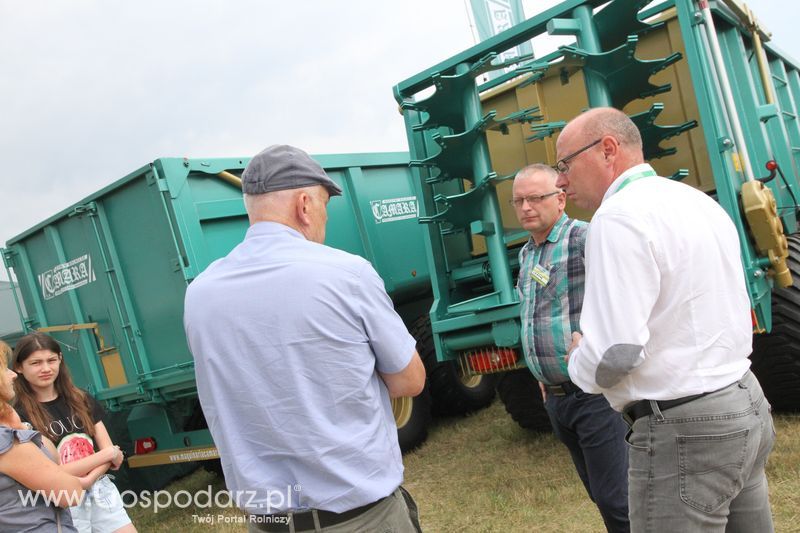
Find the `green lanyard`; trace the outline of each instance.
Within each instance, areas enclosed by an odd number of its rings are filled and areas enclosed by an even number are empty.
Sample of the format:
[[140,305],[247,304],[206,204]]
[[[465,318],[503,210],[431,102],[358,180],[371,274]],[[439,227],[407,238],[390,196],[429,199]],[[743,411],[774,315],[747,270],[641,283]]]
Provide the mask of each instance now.
[[614,193],[615,194],[620,191],[631,183],[637,180],[648,177],[654,177],[658,175],[653,169],[649,169],[634,174],[626,178],[620,185]]

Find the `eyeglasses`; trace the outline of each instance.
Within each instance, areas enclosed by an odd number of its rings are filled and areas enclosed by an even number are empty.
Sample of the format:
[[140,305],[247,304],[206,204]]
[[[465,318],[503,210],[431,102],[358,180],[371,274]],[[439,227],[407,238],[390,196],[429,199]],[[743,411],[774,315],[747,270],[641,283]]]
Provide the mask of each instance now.
[[560,174],[565,174],[569,172],[569,166],[567,162],[576,157],[585,151],[601,142],[602,138],[601,138],[583,147],[569,155],[559,160],[553,167],[554,170]]
[[552,196],[559,194],[562,190],[558,190],[553,192],[542,195],[531,195],[523,197],[517,197],[510,199],[508,203],[516,208],[520,208],[526,200],[529,205],[535,205],[541,202],[545,199]]

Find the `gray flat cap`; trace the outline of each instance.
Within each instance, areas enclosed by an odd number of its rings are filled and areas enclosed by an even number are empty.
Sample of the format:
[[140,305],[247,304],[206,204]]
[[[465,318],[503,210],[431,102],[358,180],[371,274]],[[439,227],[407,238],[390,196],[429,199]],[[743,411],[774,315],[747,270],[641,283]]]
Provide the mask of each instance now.
[[331,180],[319,164],[309,157],[307,153],[300,149],[289,145],[272,145],[263,150],[251,159],[242,175],[242,191],[246,194],[260,194],[283,190],[320,185],[325,187],[331,196],[337,196],[342,194],[341,187]]

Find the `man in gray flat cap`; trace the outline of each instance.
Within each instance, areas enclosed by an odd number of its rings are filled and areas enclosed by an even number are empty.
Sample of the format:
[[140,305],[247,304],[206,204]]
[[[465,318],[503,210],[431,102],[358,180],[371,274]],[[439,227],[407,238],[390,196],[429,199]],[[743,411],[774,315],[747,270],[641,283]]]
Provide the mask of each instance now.
[[381,279],[367,260],[324,245],[328,200],[343,191],[304,151],[287,145],[273,145],[253,157],[242,175],[242,188],[250,225],[244,240],[225,257],[212,264],[187,287],[184,322],[189,346],[194,356],[199,399],[222,462],[226,484],[238,506],[248,513],[249,531],[381,531],[414,532],[420,530],[414,501],[402,487],[403,467],[389,398],[419,395],[425,382],[425,371],[410,334],[395,311]]

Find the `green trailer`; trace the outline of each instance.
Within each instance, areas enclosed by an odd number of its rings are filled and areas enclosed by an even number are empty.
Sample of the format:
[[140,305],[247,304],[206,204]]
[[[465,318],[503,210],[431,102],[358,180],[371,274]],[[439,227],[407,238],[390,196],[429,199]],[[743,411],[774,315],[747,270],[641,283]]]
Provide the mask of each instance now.
[[[515,258],[525,237],[508,206],[511,178],[524,165],[540,162],[555,164],[555,139],[567,121],[588,107],[613,106],[628,112],[643,134],[645,156],[662,175],[687,182],[713,196],[728,213],[738,229],[756,336],[752,364],[774,408],[800,410],[800,236],[797,221],[800,169],[800,66],[767,42],[770,36],[747,7],[733,1],[671,0],[649,8],[646,0],[568,0],[399,83],[393,91],[404,117],[427,250],[434,301],[430,313],[435,346],[440,361],[454,361],[465,374],[500,373],[498,389],[509,413],[524,427],[545,428],[549,425],[531,374],[522,366]],[[502,63],[503,52],[540,35],[575,36],[574,43],[541,57],[529,56]],[[492,70],[503,72],[489,83],[481,83],[482,74]],[[591,214],[567,206],[573,217],[589,219]]]
[[[61,342],[74,380],[126,420],[128,434],[118,439],[133,442],[130,466],[147,466],[216,458],[217,454],[198,404],[193,362],[183,331],[183,303],[186,286],[214,260],[225,255],[244,238],[248,223],[238,178],[248,162],[248,158],[192,159],[157,159],[8,241],[2,253],[6,266],[18,282],[26,312],[21,312],[25,329],[47,332]],[[437,365],[431,345],[427,312],[431,302],[430,279],[406,153],[315,155],[316,159],[345,192],[330,202],[326,244],[368,258],[382,277],[396,308],[420,341],[420,351],[428,354],[429,373],[436,378],[437,394],[453,401],[451,411],[485,406],[495,395],[492,379],[460,381],[452,365]],[[403,448],[414,447],[426,437],[432,391],[427,391],[418,399],[400,399],[394,403]]]
[[[689,0],[673,0],[646,9],[644,0],[569,0],[396,85],[394,93],[405,119],[410,154],[358,154],[315,157],[345,191],[330,203],[327,244],[364,256],[374,264],[398,310],[417,339],[428,373],[428,387],[419,397],[393,403],[404,450],[424,441],[431,412],[453,414],[480,408],[493,399],[495,383],[510,414],[526,428],[549,428],[535,382],[520,358],[519,305],[516,293],[517,251],[527,238],[507,206],[511,176],[527,163],[555,161],[554,141],[561,127],[583,108],[610,104],[628,111],[642,130],[647,157],[661,174],[685,181],[713,196],[728,212],[739,230],[756,336],[753,366],[775,408],[797,409],[800,404],[800,238],[797,234],[800,79],[797,63],[767,43],[769,36],[747,9],[733,2],[711,2],[708,11]],[[142,466],[217,457],[197,401],[192,360],[182,330],[182,301],[187,284],[213,260],[224,255],[243,237],[247,224],[238,178],[248,159],[158,159],[7,242],[3,261],[19,283],[26,310],[22,319],[25,328],[49,331],[68,347],[66,357],[78,383],[125,417],[136,450],[130,464]],[[575,43],[542,57],[498,64],[503,51],[545,33],[576,36]],[[480,84],[482,72],[503,69],[503,75]],[[572,216],[591,217],[569,207]]]

